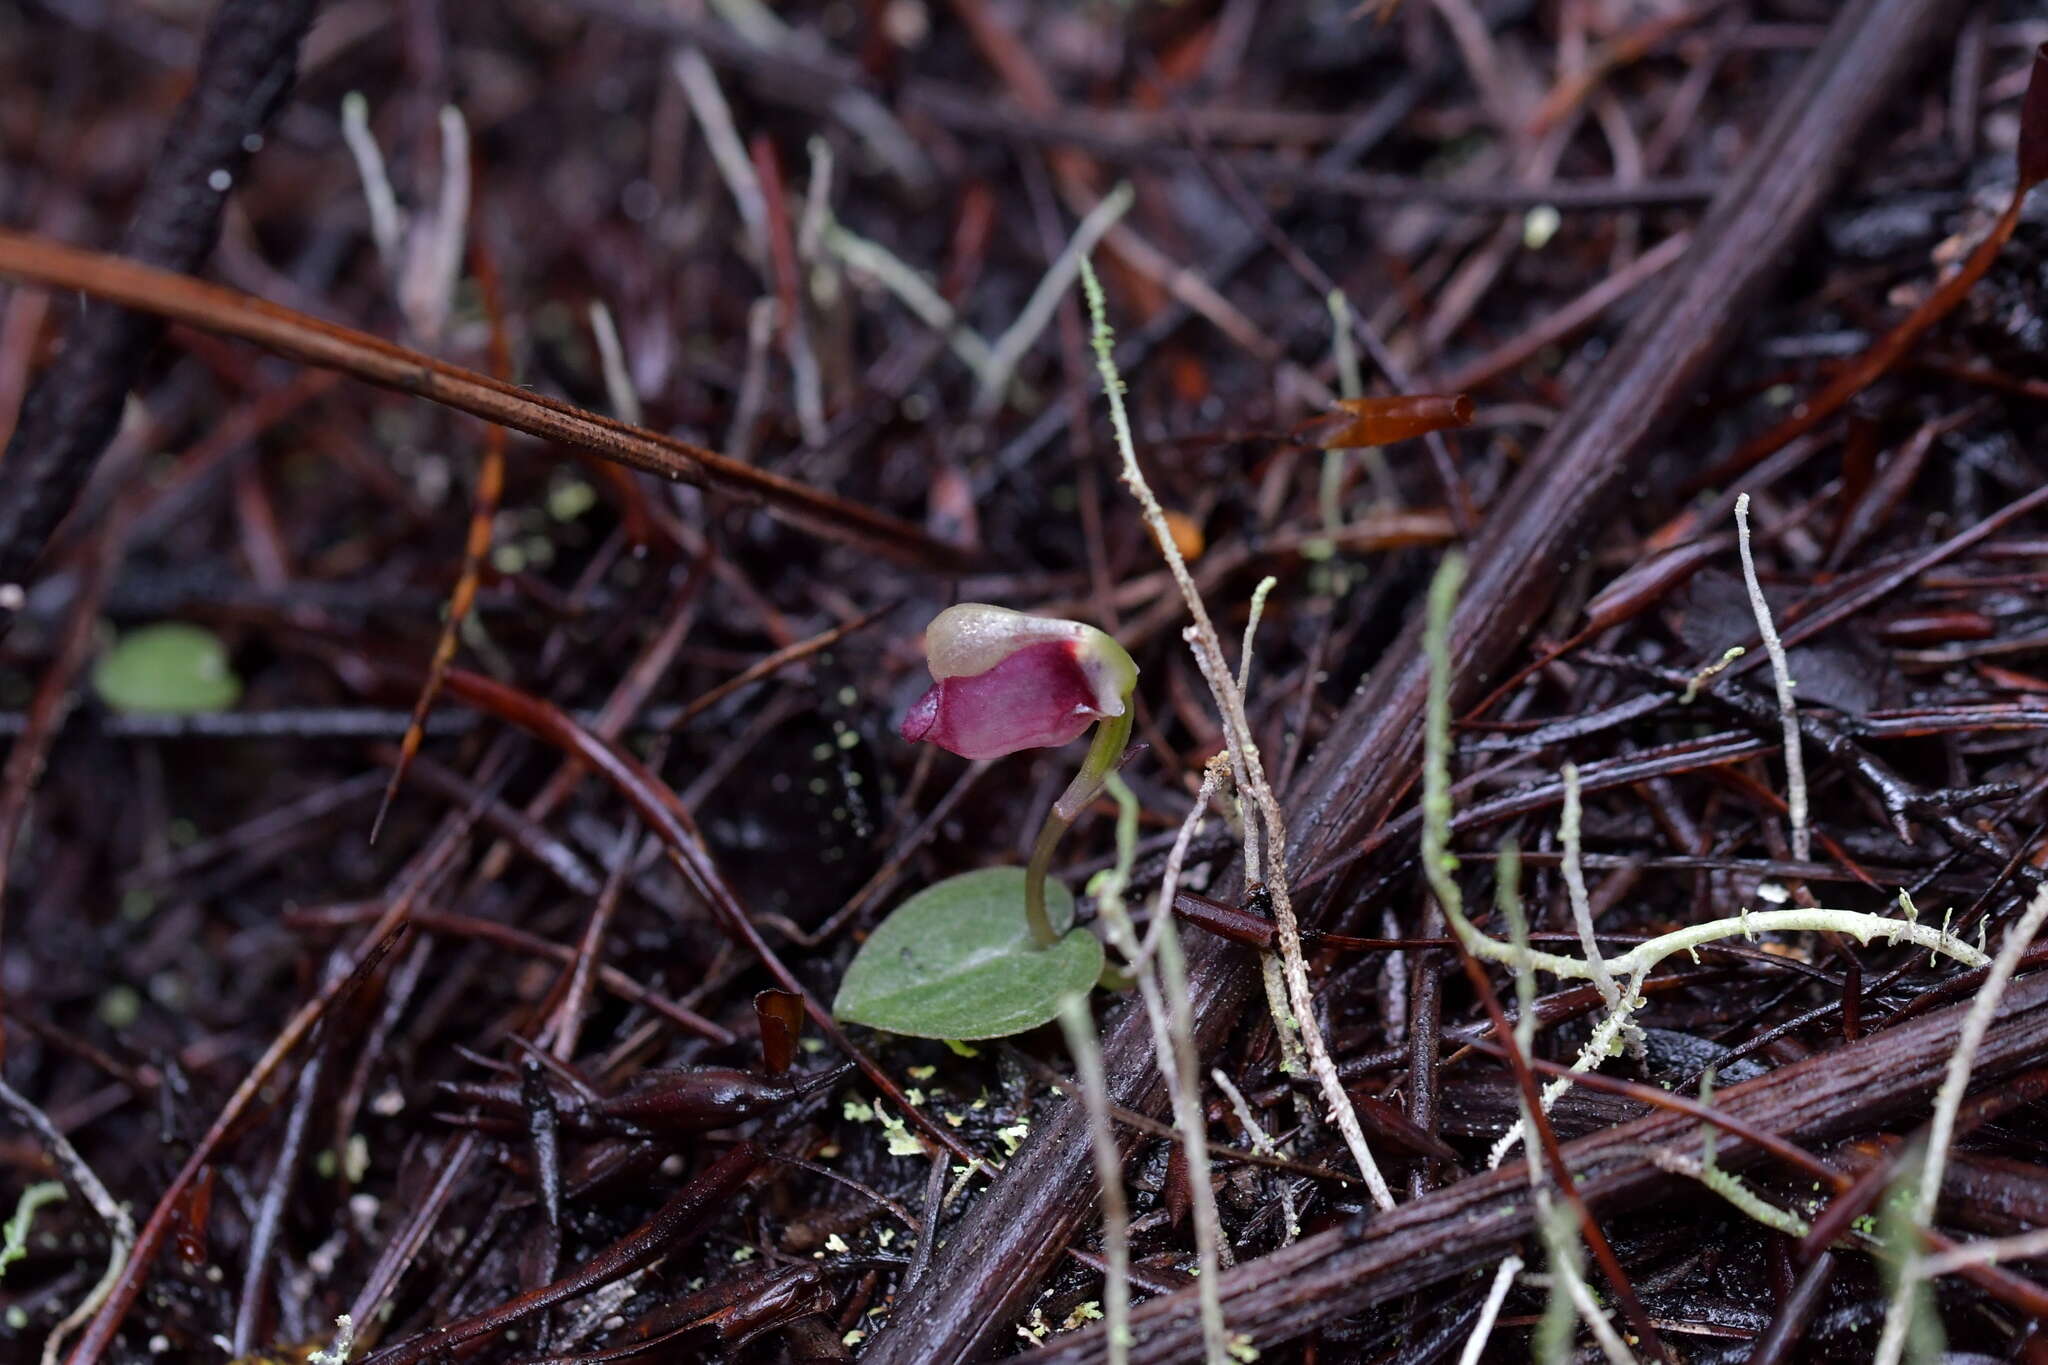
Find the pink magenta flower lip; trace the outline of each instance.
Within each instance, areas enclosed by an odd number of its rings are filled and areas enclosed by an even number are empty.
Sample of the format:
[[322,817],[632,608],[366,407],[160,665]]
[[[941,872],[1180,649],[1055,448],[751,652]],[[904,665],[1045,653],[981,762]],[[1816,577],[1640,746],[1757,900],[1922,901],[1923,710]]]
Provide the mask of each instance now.
[[928,741],[968,759],[995,758],[1025,749],[1063,745],[1078,737],[1106,713],[1097,707],[1095,689],[1072,640],[1053,640],[1018,648],[982,673],[940,679],[919,699],[902,721],[901,734],[908,742]]

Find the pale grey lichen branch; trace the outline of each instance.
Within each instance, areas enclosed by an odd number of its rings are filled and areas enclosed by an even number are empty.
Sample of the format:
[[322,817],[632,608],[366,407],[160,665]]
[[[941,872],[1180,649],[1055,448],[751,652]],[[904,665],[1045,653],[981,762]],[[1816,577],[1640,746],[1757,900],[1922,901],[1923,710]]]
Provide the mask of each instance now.
[[1123,399],[1124,385],[1114,361],[1114,340],[1100,283],[1085,256],[1080,259],[1080,276],[1092,323],[1092,340],[1123,467],[1123,481],[1136,501],[1194,621],[1187,633],[1198,667],[1216,700],[1238,788],[1252,798],[1261,829],[1255,834],[1252,821],[1246,821],[1247,848],[1262,833],[1268,865],[1265,887],[1270,897],[1290,1010],[1274,1009],[1276,1029],[1297,1026],[1322,1094],[1377,1207],[1391,1210],[1393,1197],[1366,1143],[1358,1117],[1315,1020],[1298,925],[1289,891],[1283,857],[1287,842],[1285,816],[1265,774],[1262,759],[1245,714],[1244,699],[1228,667],[1217,630],[1175,540],[1165,516],[1137,460],[1135,441]]
[[[1547,1249],[1552,1297],[1537,1332],[1536,1357],[1542,1365],[1562,1365],[1572,1357],[1572,1319],[1584,1321],[1609,1365],[1638,1365],[1583,1277],[1583,1247],[1571,1207],[1554,1199],[1546,1185],[1534,1184],[1541,1234]],[[1531,1163],[1532,1175],[1542,1163]]]
[[1793,858],[1802,864],[1811,859],[1811,839],[1808,823],[1808,798],[1800,735],[1786,650],[1779,636],[1758,579],[1753,558],[1748,517],[1749,495],[1745,492],[1737,497],[1734,513],[1738,531],[1738,547],[1748,594],[1759,632],[1770,659],[1781,721],[1787,780],[1787,800]]
[[1106,784],[1119,803],[1118,855],[1114,865],[1096,884],[1097,909],[1111,943],[1126,957],[1128,973],[1134,977],[1152,1034],[1156,1065],[1164,1079],[1187,1167],[1199,1268],[1197,1291],[1206,1357],[1217,1365],[1226,1359],[1228,1345],[1220,1297],[1220,1278],[1227,1251],[1213,1190],[1185,974],[1170,909],[1189,845],[1219,777],[1212,769],[1177,838],[1159,888],[1160,907],[1146,941],[1141,947],[1122,898],[1136,853],[1138,802],[1121,779],[1113,775]]
[[601,371],[613,413],[622,420],[637,426],[642,424],[643,411],[640,398],[626,362],[620,337],[612,313],[602,300],[592,300],[589,306],[589,317],[600,360]]
[[370,233],[399,309],[415,339],[428,346],[439,341],[445,331],[466,251],[471,190],[470,141],[466,122],[457,108],[444,105],[438,116],[442,166],[435,207],[430,213],[408,215],[399,205],[382,152],[368,124],[368,105],[361,93],[351,91],[341,102],[342,139],[358,167],[370,218]]
[[2048,1227],[2002,1238],[1982,1240],[1957,1247],[1949,1251],[1923,1258],[1920,1268],[1923,1278],[1933,1278],[1978,1266],[2011,1261],[2032,1260],[2048,1255]]
[[855,233],[833,219],[822,229],[822,243],[848,267],[880,284],[921,321],[945,338],[950,349],[977,377],[986,374],[994,361],[990,345],[979,333],[959,320],[956,311],[923,276],[881,245]]
[[[1354,450],[1339,447],[1325,450],[1319,483],[1318,500],[1326,534],[1335,535],[1344,524],[1341,494],[1346,461],[1353,453],[1363,458],[1377,501],[1390,508],[1399,505],[1398,489],[1382,447],[1370,446]],[[1338,393],[1347,400],[1362,397],[1364,392],[1351,305],[1341,289],[1334,289],[1325,297],[1333,328],[1333,358],[1338,380]]]
[[445,333],[467,249],[471,188],[470,135],[462,114],[453,106],[444,106],[437,116],[441,147],[441,173],[432,214],[415,215],[409,229],[405,265],[395,285],[399,307],[416,337],[426,343],[438,342]]
[[[1451,822],[1449,624],[1463,575],[1463,558],[1455,552],[1447,556],[1431,585],[1425,622],[1424,651],[1429,671],[1425,721],[1421,839],[1423,872],[1454,933],[1472,956],[1508,967],[1515,974],[1541,970],[1563,979],[1594,981],[1596,970],[1629,980],[1620,993],[1620,1005],[1603,1018],[1573,1064],[1573,1070],[1585,1070],[1607,1055],[1638,1005],[1640,982],[1665,959],[1726,938],[1785,932],[1836,932],[1866,944],[1875,938],[1891,943],[1910,942],[1973,967],[1985,965],[1986,955],[1947,932],[1924,927],[1915,922],[1860,912],[1819,907],[1747,912],[1679,929],[1649,940],[1598,966],[1587,960],[1502,943],[1479,932],[1466,916],[1448,840]],[[1497,1143],[1492,1154],[1496,1165],[1521,1137],[1519,1124]],[[1567,1082],[1559,1080],[1545,1089],[1546,1111]]]
[[733,199],[757,256],[757,266],[766,277],[771,269],[765,198],[751,161],[740,138],[728,103],[708,62],[697,48],[686,45],[674,54],[671,66],[711,151],[713,160]]
[[[1241,1091],[1220,1068],[1211,1068],[1211,1078],[1228,1099],[1254,1150],[1266,1155],[1281,1156],[1281,1150],[1257,1120]],[[1282,1245],[1289,1244],[1298,1238],[1301,1231],[1292,1181],[1283,1176],[1278,1182],[1283,1222]]]
[[[887,106],[872,93],[851,84],[829,95],[829,111],[864,141],[877,158],[914,194],[926,190],[935,175],[934,167],[921,145],[908,133]],[[758,0],[711,0],[712,7],[746,42],[770,52],[789,48],[813,57],[823,54],[823,44],[810,32],[793,28]]]
[[[1612,1052],[1635,1010],[1642,1006],[1641,982],[1667,958],[1732,937],[1752,939],[1760,933],[1831,932],[1854,938],[1862,945],[1877,939],[1893,946],[1905,941],[1975,969],[1989,961],[1985,954],[1947,931],[1867,912],[1815,907],[1741,913],[1659,935],[1604,963],[1615,974],[1628,978],[1620,992],[1622,1005],[1602,1018],[1569,1067],[1575,1072],[1592,1069]],[[1592,966],[1588,961],[1534,950],[1523,951],[1473,931],[1463,939],[1474,956],[1506,966],[1513,972],[1544,971],[1563,979],[1592,980]],[[1519,1125],[1496,1142],[1489,1163],[1496,1167],[1521,1138]],[[1547,1112],[1570,1082],[1560,1077],[1546,1086],[1541,1100]]]
[[314,1351],[307,1358],[307,1365],[347,1365],[354,1348],[354,1322],[349,1314],[344,1313],[337,1317],[335,1338],[327,1349]]
[[[1589,896],[1583,872],[1581,834],[1582,808],[1579,770],[1569,761],[1562,766],[1563,802],[1560,820],[1560,839],[1563,850],[1562,873],[1573,917],[1591,974],[1590,978],[1610,1013],[1625,1013],[1621,994],[1604,962],[1597,940]],[[1624,1024],[1623,1032],[1637,1056],[1642,1056],[1643,1042],[1641,1031],[1632,1022]]]
[[1257,629],[1261,621],[1266,600],[1278,581],[1276,577],[1268,575],[1260,580],[1251,595],[1247,622],[1243,637],[1237,682],[1240,695],[1248,695]]
[[[810,171],[797,237],[796,248],[799,259],[818,270],[829,271],[829,263],[824,260],[824,234],[833,221],[831,205],[835,160],[830,144],[823,137],[813,136],[806,142]],[[836,295],[836,288],[820,288],[826,278],[814,273],[812,284],[813,297],[822,305],[830,303]]]
[[357,165],[369,214],[372,240],[389,278],[396,278],[401,268],[402,217],[380,148],[369,128],[367,99],[358,91],[351,91],[343,97],[341,108],[342,132],[345,143]]
[[[1863,945],[1877,939],[1892,945],[1904,942],[1950,957],[1967,967],[1982,967],[1989,961],[1984,953],[1948,931],[1869,912],[1814,907],[1749,911],[1668,932],[1634,946],[1628,952],[1606,960],[1605,966],[1617,976],[1641,976],[1678,952],[1688,952],[1723,939],[1793,932],[1834,932],[1857,939]],[[1592,980],[1593,967],[1581,959],[1535,950],[1521,956],[1512,946],[1475,933],[1467,944],[1475,956],[1514,968],[1532,968],[1569,980]]]
[[1155,905],[1152,926],[1145,940],[1129,963],[1132,970],[1141,967],[1155,951],[1162,925],[1171,919],[1173,903],[1193,837],[1203,820],[1228,768],[1227,761],[1214,755],[1205,766],[1197,794],[1170,848]]

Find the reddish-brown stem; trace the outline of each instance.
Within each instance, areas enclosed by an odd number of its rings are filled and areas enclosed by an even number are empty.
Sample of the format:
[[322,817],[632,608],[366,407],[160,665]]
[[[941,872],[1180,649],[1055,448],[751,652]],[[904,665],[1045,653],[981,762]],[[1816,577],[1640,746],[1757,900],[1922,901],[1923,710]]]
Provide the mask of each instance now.
[[[461,628],[473,605],[503,490],[505,475],[505,427],[487,422],[461,565],[429,666],[400,745],[400,749],[371,826],[369,841],[374,845],[390,807],[421,744],[428,715],[455,654]],[[489,327],[489,357],[492,374],[501,381],[510,381],[512,364],[498,273],[490,252],[478,234],[469,248]]]
[[43,286],[77,291],[264,347],[305,363],[340,371],[360,380],[451,406],[494,423],[597,454],[612,461],[677,480],[698,483],[762,505],[795,526],[924,569],[964,568],[966,554],[899,519],[680,439],[614,419],[265,300],[102,253],[88,251],[0,230],[0,276]]

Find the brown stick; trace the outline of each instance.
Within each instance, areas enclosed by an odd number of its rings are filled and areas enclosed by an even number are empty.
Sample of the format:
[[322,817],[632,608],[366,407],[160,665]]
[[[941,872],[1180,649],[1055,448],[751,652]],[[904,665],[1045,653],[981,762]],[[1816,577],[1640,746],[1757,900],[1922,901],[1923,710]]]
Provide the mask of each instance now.
[[672,436],[614,419],[265,300],[121,258],[0,230],[0,277],[74,291],[255,344],[303,362],[462,410],[483,419],[672,479],[697,483],[761,505],[784,520],[820,536],[867,549],[916,568],[959,569],[968,556],[907,522]]
[[[1927,45],[1944,0],[1864,0],[1844,7],[1823,44],[1780,101],[1768,128],[1697,230],[1685,260],[1672,269],[1507,491],[1475,546],[1473,576],[1450,629],[1456,707],[1475,699],[1539,620],[1572,562],[1585,553],[1641,456],[1744,324],[1749,310],[1810,224],[1862,131]],[[992,1189],[956,1228],[926,1274],[901,1300],[866,1358],[880,1365],[972,1359],[1006,1331],[1067,1241],[1092,1212],[1093,1175],[1085,1117],[1070,1104],[1039,1126]],[[1384,819],[1419,769],[1426,672],[1417,620],[1345,709],[1305,775],[1289,862],[1299,869],[1355,844]],[[1249,958],[1233,945],[1212,939],[1190,942],[1189,963],[1198,1046],[1211,1046],[1234,1018],[1252,982]],[[1115,1101],[1154,1114],[1162,1098],[1143,1015],[1126,1010],[1109,1031],[1103,1052]],[[1338,903],[1345,877],[1332,877],[1314,901],[1299,907],[1310,928]]]

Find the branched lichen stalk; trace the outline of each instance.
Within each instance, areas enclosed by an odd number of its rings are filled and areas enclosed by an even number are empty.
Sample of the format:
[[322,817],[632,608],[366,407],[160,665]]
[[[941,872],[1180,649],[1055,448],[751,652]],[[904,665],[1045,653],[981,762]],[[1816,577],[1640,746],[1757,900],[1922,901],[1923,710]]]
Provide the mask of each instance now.
[[[1610,1013],[1624,1013],[1624,1004],[1621,994],[1604,962],[1598,945],[1589,897],[1583,872],[1581,826],[1582,808],[1579,773],[1576,765],[1568,762],[1562,767],[1563,803],[1560,820],[1560,839],[1563,851],[1562,873],[1575,925],[1592,974],[1591,979]],[[1632,1024],[1624,1024],[1624,1032],[1639,1057],[1643,1046],[1640,1030]]]
[[[1499,942],[1480,933],[1466,916],[1455,874],[1457,861],[1448,848],[1451,823],[1449,623],[1464,573],[1463,557],[1455,552],[1446,556],[1429,589],[1423,648],[1429,671],[1425,718],[1421,844],[1423,872],[1454,933],[1472,956],[1508,967],[1516,975],[1540,970],[1564,979],[1593,980],[1598,969],[1627,980],[1619,992],[1620,1002],[1599,1024],[1572,1067],[1582,1071],[1604,1057],[1627,1023],[1643,979],[1668,957],[1726,938],[1785,932],[1834,932],[1866,944],[1876,938],[1892,944],[1909,942],[1972,967],[1985,965],[1986,955],[1946,931],[1880,915],[1820,907],[1748,912],[1676,930],[1644,942],[1597,967],[1590,961]],[[1497,1143],[1492,1155],[1495,1165],[1520,1138],[1519,1124]],[[1548,1087],[1543,1098],[1546,1110],[1566,1083],[1559,1081]]]
[[[1287,842],[1285,817],[1265,773],[1259,750],[1251,735],[1242,696],[1224,658],[1219,635],[1174,540],[1165,517],[1137,461],[1135,444],[1122,398],[1123,384],[1113,361],[1114,339],[1108,325],[1104,295],[1091,267],[1084,258],[1080,273],[1092,323],[1092,339],[1123,466],[1123,480],[1137,501],[1195,623],[1188,634],[1199,667],[1218,704],[1233,770],[1241,791],[1249,793],[1258,812],[1269,865],[1265,885],[1272,903],[1277,941],[1285,971],[1288,996],[1314,1076],[1377,1207],[1392,1209],[1393,1197],[1368,1148],[1354,1108],[1315,1021],[1298,926],[1282,861]],[[1274,1020],[1277,1028],[1288,1028],[1285,1017]],[[1247,840],[1254,838],[1247,820]]]
[[1781,721],[1787,778],[1787,800],[1793,858],[1803,864],[1811,859],[1811,839],[1808,821],[1808,797],[1803,761],[1803,754],[1787,654],[1762,591],[1754,563],[1748,519],[1749,494],[1743,493],[1736,499],[1735,514],[1738,530],[1738,547],[1748,593],[1759,631],[1770,660]]
[[1098,907],[1111,943],[1127,957],[1127,968],[1135,979],[1153,1037],[1156,1063],[1163,1077],[1187,1162],[1200,1276],[1197,1287],[1206,1358],[1213,1365],[1224,1365],[1228,1347],[1220,1296],[1220,1275],[1223,1262],[1223,1235],[1209,1174],[1206,1127],[1202,1109],[1186,983],[1170,909],[1189,843],[1217,781],[1212,771],[1176,840],[1159,891],[1159,909],[1142,950],[1122,898],[1136,849],[1135,800],[1120,781],[1113,783],[1120,805],[1117,863],[1098,891]]

